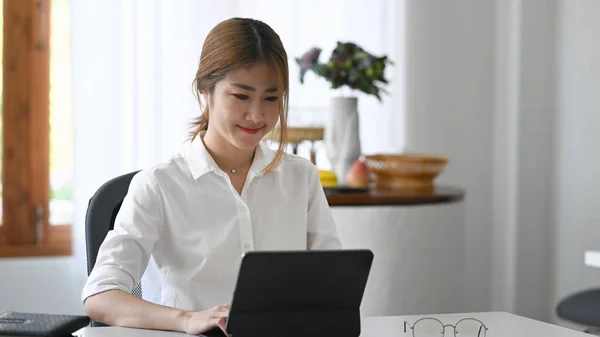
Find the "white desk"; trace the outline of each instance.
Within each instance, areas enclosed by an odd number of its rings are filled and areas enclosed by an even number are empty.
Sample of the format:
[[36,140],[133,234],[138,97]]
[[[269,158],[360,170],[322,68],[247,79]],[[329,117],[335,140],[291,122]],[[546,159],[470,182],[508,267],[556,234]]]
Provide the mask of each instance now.
[[600,251],[586,251],[585,254],[585,265],[591,267],[600,268]]
[[[572,337],[589,337],[590,335],[581,332],[503,312],[489,312],[487,313],[453,314],[431,315],[446,324],[454,324],[461,318],[470,317],[479,319],[489,328],[486,337]],[[410,330],[405,334],[403,330],[405,320],[412,324],[419,318],[424,316],[389,316],[385,317],[369,317],[362,320],[362,337],[412,337]],[[179,337],[188,335],[181,333],[111,327],[101,327],[99,328],[84,328],[74,334],[82,337]],[[454,336],[450,327],[445,330],[445,337]]]

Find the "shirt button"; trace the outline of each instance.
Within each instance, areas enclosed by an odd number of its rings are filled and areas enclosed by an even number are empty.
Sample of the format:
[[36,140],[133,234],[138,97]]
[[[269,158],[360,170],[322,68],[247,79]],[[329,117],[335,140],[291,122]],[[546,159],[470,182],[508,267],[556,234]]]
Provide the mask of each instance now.
[[244,246],[245,249],[250,249],[250,244],[249,243],[245,243]]

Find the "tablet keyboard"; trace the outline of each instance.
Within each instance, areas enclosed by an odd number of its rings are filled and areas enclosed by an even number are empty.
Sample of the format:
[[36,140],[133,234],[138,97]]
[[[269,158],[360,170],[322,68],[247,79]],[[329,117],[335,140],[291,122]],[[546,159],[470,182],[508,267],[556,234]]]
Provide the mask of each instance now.
[[37,313],[23,313],[10,311],[0,314],[0,336],[30,336],[49,337],[68,336],[83,327],[89,325],[89,318],[85,316],[79,316]]

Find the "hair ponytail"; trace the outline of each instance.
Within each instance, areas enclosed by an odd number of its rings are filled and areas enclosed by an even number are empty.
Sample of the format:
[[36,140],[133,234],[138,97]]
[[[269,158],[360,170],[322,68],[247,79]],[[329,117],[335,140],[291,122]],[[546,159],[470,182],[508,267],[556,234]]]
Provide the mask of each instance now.
[[207,106],[203,109],[203,113],[192,121],[192,130],[190,133],[190,140],[194,140],[200,133],[207,130],[208,128],[209,119],[209,115],[208,106]]

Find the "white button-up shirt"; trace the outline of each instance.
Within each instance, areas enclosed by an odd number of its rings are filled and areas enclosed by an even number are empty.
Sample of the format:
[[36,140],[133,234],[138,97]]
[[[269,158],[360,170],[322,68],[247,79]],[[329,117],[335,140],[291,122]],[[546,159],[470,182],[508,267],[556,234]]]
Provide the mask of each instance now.
[[141,280],[143,298],[152,302],[181,309],[198,311],[231,302],[242,254],[252,250],[341,249],[334,222],[315,166],[308,160],[288,153],[274,171],[261,174],[261,170],[269,164],[275,153],[264,144],[258,146],[241,195],[234,188],[227,174],[218,167],[198,137],[194,141],[184,144],[183,151],[165,163],[142,171],[134,176],[127,195],[115,220],[114,229],[109,232],[100,248],[95,265],[82,292],[82,301],[94,294],[114,289],[130,292]]

